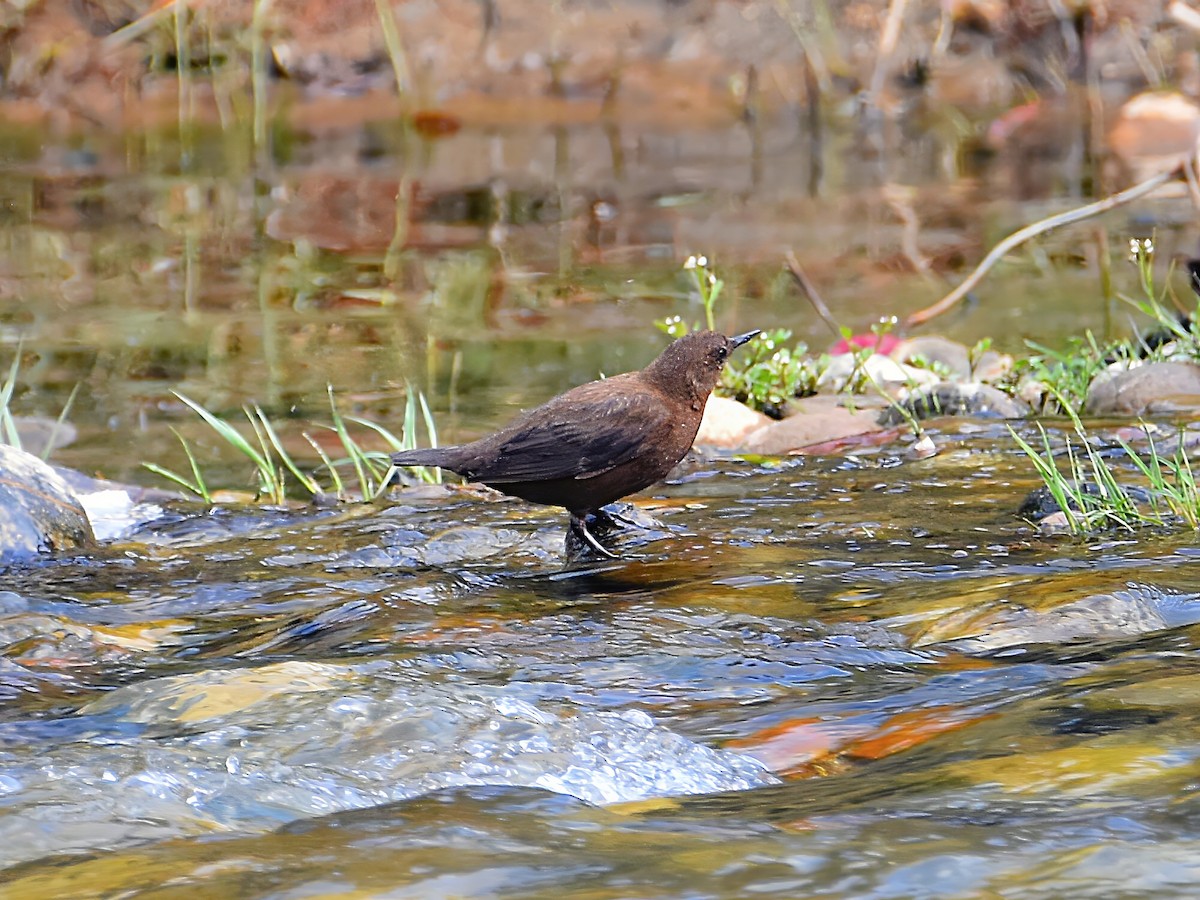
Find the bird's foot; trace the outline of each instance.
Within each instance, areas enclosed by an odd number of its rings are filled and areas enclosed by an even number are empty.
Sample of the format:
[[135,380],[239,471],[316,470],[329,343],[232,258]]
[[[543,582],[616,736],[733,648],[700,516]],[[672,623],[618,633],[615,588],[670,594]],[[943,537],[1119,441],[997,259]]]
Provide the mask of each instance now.
[[[617,505],[613,504],[608,507],[598,509],[593,513],[589,515],[594,530],[604,533],[632,528],[639,529],[643,526],[625,514]],[[622,507],[633,508],[623,504]]]
[[622,502],[611,504],[595,511],[595,520],[589,519],[593,532],[606,540],[609,532],[643,535],[655,532],[662,532],[672,530],[646,511],[636,505]]
[[587,557],[595,553],[607,558],[617,559],[617,555],[605,547],[589,530],[587,522],[589,516],[582,517],[571,514],[566,539],[566,552],[569,560],[573,562]]

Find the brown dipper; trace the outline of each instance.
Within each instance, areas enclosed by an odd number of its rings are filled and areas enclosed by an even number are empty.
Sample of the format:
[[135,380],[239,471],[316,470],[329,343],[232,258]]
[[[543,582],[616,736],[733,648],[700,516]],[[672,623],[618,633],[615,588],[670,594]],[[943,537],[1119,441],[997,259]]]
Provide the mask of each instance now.
[[477,441],[459,446],[402,451],[391,456],[394,466],[438,466],[527,501],[566,508],[570,515],[568,546],[572,535],[602,554],[614,557],[589,531],[585,520],[606,505],[662,480],[692,447],[710,394],[730,353],[760,333],[756,330],[731,338],[712,331],[694,332],[671,343],[647,368],[580,385],[525,413],[503,429]]

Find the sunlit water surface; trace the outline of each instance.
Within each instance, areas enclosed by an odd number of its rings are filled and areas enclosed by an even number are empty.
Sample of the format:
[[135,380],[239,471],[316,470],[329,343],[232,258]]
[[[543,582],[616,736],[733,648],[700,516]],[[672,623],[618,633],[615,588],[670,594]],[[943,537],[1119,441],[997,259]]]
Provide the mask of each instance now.
[[1196,881],[1194,799],[1200,681],[1196,653],[1198,548],[1186,541],[1085,542],[1035,538],[1010,510],[1030,483],[1027,467],[997,434],[959,435],[952,427],[937,435],[943,453],[923,462],[885,453],[761,466],[730,460],[692,462],[638,511],[648,528],[621,537],[623,560],[567,567],[558,515],[472,493],[327,514],[225,512],[153,522],[95,557],[8,573],[0,600],[6,695],[0,733],[0,839],[8,896],[274,896],[359,890],[397,896],[979,896],[1189,895]]
[[[390,504],[278,510],[176,503],[131,514],[97,553],[0,573],[0,866],[0,897],[904,897],[1194,896],[1199,881],[1200,576],[1195,536],[1106,535],[1091,541],[1038,537],[1014,513],[1035,477],[1003,426],[940,422],[931,429],[940,454],[918,461],[903,440],[856,455],[761,461],[697,458],[636,501],[642,527],[617,537],[620,560],[567,566],[559,513],[459,488],[405,489]],[[43,158],[41,145],[14,142],[7,152],[3,343],[26,351],[16,412],[56,415],[74,386],[78,440],[54,458],[92,473],[150,484],[141,461],[187,466],[168,424],[192,439],[215,483],[245,484],[245,474],[169,392],[179,389],[231,418],[249,401],[278,418],[328,419],[327,382],[350,411],[398,422],[408,379],[428,393],[447,439],[467,438],[573,383],[644,364],[661,344],[649,320],[667,314],[699,315],[677,267],[687,253],[708,251],[729,262],[724,326],[788,325],[817,345],[829,339],[777,272],[782,251],[794,247],[816,271],[846,321],[858,326],[937,298],[937,278],[871,277],[899,233],[876,189],[897,177],[937,194],[946,178],[928,138],[897,148],[895,166],[858,154],[852,132],[815,147],[790,122],[758,134],[670,136],[559,129],[533,135],[466,132],[417,154],[385,134],[346,143],[349,179],[323,150],[299,144],[254,178],[234,142],[180,149],[129,137]],[[1018,347],[1021,337],[1107,327],[1094,273],[1015,267],[950,332]],[[989,173],[960,176],[976,193],[978,217],[1035,218],[1038,206],[987,205]]]

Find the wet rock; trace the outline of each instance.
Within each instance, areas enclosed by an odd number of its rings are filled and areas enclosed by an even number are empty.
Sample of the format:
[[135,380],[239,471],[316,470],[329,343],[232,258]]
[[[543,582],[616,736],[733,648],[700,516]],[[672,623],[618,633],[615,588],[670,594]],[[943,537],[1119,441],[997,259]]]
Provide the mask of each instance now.
[[[447,686],[431,681],[427,672],[397,672],[394,678],[362,672],[358,666],[290,660],[278,663],[149,679],[117,688],[81,709],[79,719],[116,736],[135,725],[181,737],[166,752],[153,740],[120,749],[120,761],[89,754],[80,760],[69,742],[63,755],[38,760],[73,779],[62,798],[83,817],[110,815],[111,804],[154,777],[156,818],[168,829],[193,830],[196,823],[251,830],[274,827],[284,820],[398,800],[453,786],[480,784],[535,786],[595,803],[630,802],[656,797],[746,789],[779,783],[760,762],[740,753],[703,746],[656,724],[644,711],[564,710],[530,700],[531,692],[518,686],[462,683],[463,667]],[[20,810],[6,806],[7,835],[25,833],[24,854],[30,854],[38,811],[32,802]],[[212,734],[248,736],[213,740]],[[10,845],[0,856],[12,860]],[[108,803],[96,802],[97,790]]]
[[1159,607],[1169,596],[1151,586],[1130,583],[1127,589],[1093,595],[1046,609],[1037,609],[1008,602],[993,604],[982,610],[968,608],[942,617],[915,641],[916,646],[938,643],[966,652],[983,652],[1030,644],[1061,643],[1085,639],[1112,638],[1136,635],[1165,628],[1172,624]]
[[1084,407],[1086,413],[1092,415],[1140,415],[1152,412],[1163,412],[1200,407],[1200,364],[1167,361],[1150,363],[1121,371],[1103,373],[1092,381]]
[[1022,418],[1031,411],[1025,403],[989,385],[978,383],[942,382],[927,390],[909,396],[899,403],[899,408],[894,405],[887,408],[880,414],[880,424],[887,426],[902,424],[905,420],[902,410],[921,420],[942,416],[970,416],[986,418]]
[[742,446],[747,435],[770,424],[772,420],[768,417],[733,399],[714,396],[709,398],[694,444],[722,448],[734,448]]
[[62,466],[50,466],[76,495],[83,499],[86,495],[110,492],[118,492],[125,495],[132,504],[151,503],[161,503],[186,499],[185,495],[178,491],[128,484],[90,476],[82,472]]
[[988,382],[996,380],[1011,369],[1013,361],[1011,356],[989,350],[981,354],[972,367],[970,350],[966,345],[938,336],[926,336],[908,340],[902,343],[893,355],[904,363],[922,360],[934,366],[943,368],[948,376],[961,381],[973,380]]
[[1072,519],[1067,513],[1060,510],[1047,515],[1038,522],[1038,531],[1041,535],[1048,536],[1068,534],[1072,533]]
[[87,516],[95,538],[100,541],[108,541],[125,535],[165,515],[161,504],[187,499],[180,492],[119,483],[104,479],[97,479],[75,470],[60,466],[52,466],[53,470],[59,475],[75,495]]
[[0,562],[9,562],[35,556],[40,553],[74,549],[91,544],[94,539],[89,521],[73,491],[54,470],[35,456],[7,445],[0,445]]
[[1052,515],[1063,513],[1060,506],[1047,486],[1043,485],[1036,488],[1025,497],[1017,511],[1017,516],[1032,522],[1038,522]]
[[153,521],[163,515],[163,508],[156,504],[136,502],[130,492],[118,488],[79,495],[79,500],[84,509],[97,540],[108,541],[125,535]]
[[835,396],[820,395],[796,401],[793,405],[794,413],[784,420],[771,423],[746,436],[743,448],[748,452],[766,455],[783,455],[813,445],[881,430],[883,426],[878,423],[878,410],[874,408],[849,409],[841,405],[841,399]]

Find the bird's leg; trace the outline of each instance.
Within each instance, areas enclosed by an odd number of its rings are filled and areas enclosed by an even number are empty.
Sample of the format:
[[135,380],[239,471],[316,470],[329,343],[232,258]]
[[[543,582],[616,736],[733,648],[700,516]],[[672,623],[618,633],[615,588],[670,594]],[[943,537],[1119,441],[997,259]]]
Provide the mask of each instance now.
[[577,543],[589,547],[607,558],[617,558],[616,554],[604,547],[588,528],[586,521],[587,515],[580,516],[570,512],[567,546],[568,555],[571,555],[571,537],[575,538]]

